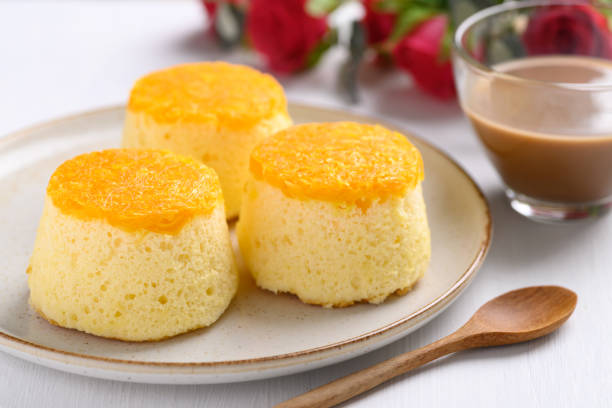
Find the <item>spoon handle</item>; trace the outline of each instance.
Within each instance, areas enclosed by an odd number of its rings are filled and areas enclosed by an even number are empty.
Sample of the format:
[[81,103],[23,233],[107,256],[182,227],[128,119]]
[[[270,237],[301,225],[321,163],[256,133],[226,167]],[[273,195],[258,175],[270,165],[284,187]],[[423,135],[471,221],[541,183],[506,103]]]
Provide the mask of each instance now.
[[388,380],[443,356],[469,347],[469,343],[465,342],[466,338],[461,329],[446,337],[423,347],[397,356],[324,385],[298,396],[276,405],[276,408],[301,408],[312,407],[325,408],[334,406],[355,396],[371,389]]

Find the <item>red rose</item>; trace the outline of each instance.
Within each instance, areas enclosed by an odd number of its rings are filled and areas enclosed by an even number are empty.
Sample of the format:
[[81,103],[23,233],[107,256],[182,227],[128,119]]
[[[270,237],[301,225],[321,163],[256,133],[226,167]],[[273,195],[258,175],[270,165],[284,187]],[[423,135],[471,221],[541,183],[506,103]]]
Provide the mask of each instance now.
[[369,44],[377,44],[382,42],[388,38],[392,31],[395,24],[396,15],[392,13],[378,11],[376,8],[380,0],[364,0],[363,4],[365,8],[365,15],[363,21],[367,34],[367,39]]
[[213,18],[216,11],[217,5],[217,1],[209,0],[202,0],[202,3],[206,10],[210,18]]
[[328,28],[325,18],[315,18],[308,14],[305,9],[306,0],[252,0],[247,20],[247,32],[254,48],[265,57],[271,69],[279,72],[290,73],[305,68],[308,56],[326,33]]
[[611,37],[606,18],[590,5],[557,5],[538,9],[531,17],[523,37],[523,41],[529,55],[554,54],[574,54],[601,57],[612,57]]
[[397,65],[411,74],[417,86],[425,92],[433,95],[441,99],[449,99],[456,95],[450,59],[441,55],[442,43],[443,38],[447,31],[448,19],[446,15],[438,15],[421,23],[400,40],[393,50],[393,58]]
[[217,1],[206,0],[202,0],[202,4],[204,7],[206,11],[208,18],[209,25],[208,26],[210,32],[214,32],[215,30],[215,16],[218,4]]

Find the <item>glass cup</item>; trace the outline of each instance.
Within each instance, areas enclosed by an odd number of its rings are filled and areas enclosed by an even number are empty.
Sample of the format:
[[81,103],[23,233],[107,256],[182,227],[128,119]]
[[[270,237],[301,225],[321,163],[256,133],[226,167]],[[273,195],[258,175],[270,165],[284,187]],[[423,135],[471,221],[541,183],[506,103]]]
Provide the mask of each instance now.
[[598,216],[607,212],[612,205],[612,60],[612,33],[608,28],[608,16],[612,16],[611,9],[582,1],[561,1],[538,0],[506,3],[477,12],[462,22],[457,29],[453,41],[453,62],[455,79],[461,105],[506,187],[506,194],[513,209],[530,219],[552,222]]

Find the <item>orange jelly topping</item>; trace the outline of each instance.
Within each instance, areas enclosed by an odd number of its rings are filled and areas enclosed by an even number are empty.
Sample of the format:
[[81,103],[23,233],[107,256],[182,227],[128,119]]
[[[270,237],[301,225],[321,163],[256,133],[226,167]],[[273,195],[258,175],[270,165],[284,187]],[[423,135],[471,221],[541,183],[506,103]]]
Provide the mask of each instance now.
[[258,72],[252,68],[220,62],[206,62],[180,65],[151,73],[138,80],[132,89],[128,105],[129,111],[146,113],[159,123],[219,123],[232,128],[252,125],[259,120],[281,113],[287,114],[287,103],[282,87],[272,76]]
[[194,160],[161,150],[112,149],[79,155],[65,162],[56,169],[49,182],[47,192],[54,205],[64,213],[83,219],[104,219],[114,226],[127,230],[136,230],[143,229],[154,232],[175,234],[195,215],[210,213],[222,199],[222,195],[217,175],[213,170]]
[[334,202],[353,203],[363,209],[368,208],[374,200],[384,200],[392,196],[402,196],[409,190],[414,189],[424,177],[423,162],[419,151],[401,134],[377,125],[369,125],[347,122],[315,123],[295,126],[279,132],[262,142],[252,153],[250,160],[250,169],[256,179],[263,180],[280,189],[288,197],[304,199],[314,199]]

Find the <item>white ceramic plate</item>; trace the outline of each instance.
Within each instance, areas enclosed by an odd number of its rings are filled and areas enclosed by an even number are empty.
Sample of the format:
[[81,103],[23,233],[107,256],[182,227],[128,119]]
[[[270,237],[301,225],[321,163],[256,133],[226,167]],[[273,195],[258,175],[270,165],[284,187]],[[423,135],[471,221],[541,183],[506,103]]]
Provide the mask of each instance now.
[[[160,342],[148,343],[128,343],[105,339],[50,325],[29,307],[26,269],[43,203],[44,190],[51,173],[61,162],[80,153],[119,145],[125,107],[113,107],[61,119],[16,133],[0,139],[0,260],[0,349],[30,361],[68,372],[116,380],[157,383],[213,383],[242,381],[290,374],[338,362],[381,347],[410,333],[442,312],[467,286],[485,257],[491,239],[491,221],[486,200],[471,178],[454,162],[443,153],[418,138],[410,137],[423,154],[426,174],[424,190],[432,236],[432,261],[425,277],[404,297],[392,297],[379,306],[362,304],[342,309],[327,309],[306,305],[290,295],[275,295],[258,289],[244,271],[238,294],[222,318],[211,327]],[[350,120],[372,123],[376,120],[343,112],[292,104],[289,109],[296,122]]]

